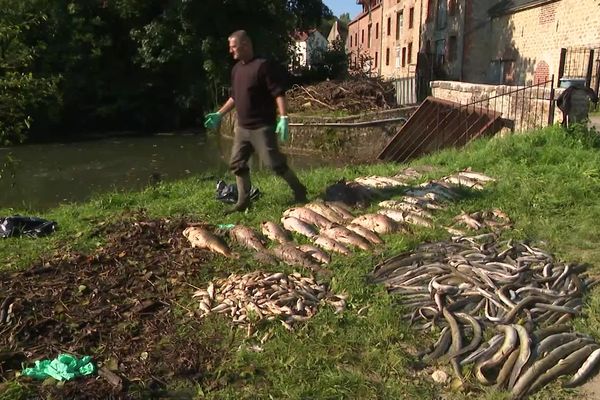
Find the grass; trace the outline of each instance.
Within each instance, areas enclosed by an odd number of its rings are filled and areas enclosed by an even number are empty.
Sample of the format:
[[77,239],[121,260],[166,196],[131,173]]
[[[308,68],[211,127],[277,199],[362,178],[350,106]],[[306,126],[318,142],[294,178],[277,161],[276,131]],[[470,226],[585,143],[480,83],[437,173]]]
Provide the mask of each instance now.
[[[208,332],[216,330],[223,333],[222,343],[215,344],[223,355],[220,364],[206,371],[207,378],[220,384],[216,387],[206,387],[200,382],[172,382],[173,390],[186,398],[232,399],[279,398],[302,399],[389,399],[472,398],[473,394],[464,394],[433,383],[429,376],[434,369],[420,369],[412,353],[434,339],[417,334],[398,318],[402,307],[380,287],[367,284],[365,278],[376,262],[425,240],[434,240],[447,236],[442,230],[419,229],[413,236],[397,236],[389,238],[385,249],[374,255],[362,253],[350,258],[336,258],[331,267],[334,272],[330,285],[334,291],[348,294],[349,310],[338,316],[325,307],[312,319],[291,333],[278,324],[266,324],[259,329],[273,333],[260,352],[251,350],[256,340],[230,330],[225,319],[210,319],[203,325],[206,332],[189,332],[185,330],[185,316],[181,316],[182,334],[198,335],[199,340]],[[534,240],[564,260],[588,263],[597,271],[600,257],[600,231],[597,227],[600,219],[600,145],[598,137],[577,126],[567,131],[556,127],[521,135],[479,140],[460,150],[448,150],[415,160],[412,165],[433,165],[437,169],[429,175],[436,178],[469,167],[497,178],[497,182],[481,193],[471,194],[437,216],[439,224],[447,223],[460,211],[474,211],[498,207],[505,210],[515,223],[514,230],[506,233],[506,237]],[[223,204],[214,199],[214,186],[193,178],[170,184],[164,184],[134,193],[116,193],[100,196],[85,204],[64,205],[45,213],[43,217],[58,221],[61,229],[49,237],[37,239],[8,239],[1,242],[0,255],[5,270],[25,268],[41,257],[59,249],[91,250],[102,244],[92,233],[98,225],[118,219],[124,211],[145,208],[150,216],[161,217],[185,216],[213,223],[241,223],[256,227],[261,220],[278,219],[292,197],[282,181],[266,172],[253,175],[254,183],[264,193],[247,214],[224,216]],[[298,173],[307,184],[312,198],[318,196],[327,185],[338,179],[374,174],[391,175],[405,166],[395,164],[378,164],[336,168],[321,168]],[[575,322],[579,329],[600,338],[600,291],[587,296],[585,315]],[[566,391],[554,384],[533,397],[541,399],[574,399],[575,391]],[[250,270],[255,266],[219,261],[217,271],[238,272]],[[476,397],[489,400],[507,398],[506,394],[486,389],[478,391]],[[15,396],[0,393],[0,398],[12,399],[23,398],[22,387],[13,382],[6,386]],[[35,213],[35,210],[3,209],[0,215]],[[212,276],[201,276],[198,284],[206,283]]]

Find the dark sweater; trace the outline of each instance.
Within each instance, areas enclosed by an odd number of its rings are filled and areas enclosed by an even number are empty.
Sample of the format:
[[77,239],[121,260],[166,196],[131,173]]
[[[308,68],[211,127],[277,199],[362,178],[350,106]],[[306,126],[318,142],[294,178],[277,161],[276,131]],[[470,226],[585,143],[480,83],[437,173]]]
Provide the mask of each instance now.
[[233,68],[231,75],[232,87],[231,96],[235,103],[239,126],[248,129],[255,129],[266,126],[275,124],[276,118],[276,105],[275,98],[284,95],[285,91],[282,79],[271,62],[261,58],[255,58],[246,63],[237,62]]

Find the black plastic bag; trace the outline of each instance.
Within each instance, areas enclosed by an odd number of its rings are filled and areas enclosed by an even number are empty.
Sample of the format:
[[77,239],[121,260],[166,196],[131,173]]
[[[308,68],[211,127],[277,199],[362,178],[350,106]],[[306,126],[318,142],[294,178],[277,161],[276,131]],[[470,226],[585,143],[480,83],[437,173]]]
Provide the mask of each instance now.
[[[228,184],[222,180],[218,180],[216,187],[216,199],[220,200],[226,203],[230,203],[232,204],[237,202],[238,197],[237,184]],[[258,188],[252,187],[250,191],[250,199],[253,200],[257,199],[261,194]]]
[[57,224],[55,221],[51,221],[35,217],[12,216],[4,218],[0,217],[0,238],[4,238],[20,236],[38,237],[53,233],[57,228]]

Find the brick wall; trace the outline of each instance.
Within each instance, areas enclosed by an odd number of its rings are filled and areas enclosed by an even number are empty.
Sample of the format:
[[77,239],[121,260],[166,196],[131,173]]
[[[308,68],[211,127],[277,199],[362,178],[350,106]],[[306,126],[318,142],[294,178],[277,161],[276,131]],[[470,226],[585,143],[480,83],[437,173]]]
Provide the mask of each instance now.
[[[381,65],[381,37],[380,32],[381,28],[382,6],[381,3],[372,9],[370,13],[366,12],[361,14],[353,21],[348,25],[348,36],[346,44],[347,49],[350,55],[350,63],[356,63],[360,56],[365,56],[371,58],[370,66],[366,65],[365,72],[369,71],[375,74],[379,74]],[[369,30],[371,36],[369,41]]]
[[[581,47],[600,47],[600,6],[596,0],[561,0],[555,2],[494,18],[490,22],[479,28],[480,34],[475,35],[472,40],[481,40],[480,45],[473,47],[465,70],[464,79],[471,82],[502,82],[505,77],[513,78],[515,84],[531,84],[543,74],[547,65],[548,75],[558,75],[560,48]],[[494,40],[485,40],[485,38],[494,38]]]

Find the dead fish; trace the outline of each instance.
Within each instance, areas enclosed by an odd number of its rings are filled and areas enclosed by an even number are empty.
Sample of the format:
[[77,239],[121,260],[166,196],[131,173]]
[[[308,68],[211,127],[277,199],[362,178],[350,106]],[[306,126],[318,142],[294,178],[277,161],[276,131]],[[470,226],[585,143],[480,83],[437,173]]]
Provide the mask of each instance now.
[[324,271],[311,257],[295,247],[292,243],[288,244],[282,244],[272,249],[273,254],[278,258],[284,262],[291,265],[297,265],[315,271]]
[[490,385],[495,383],[491,380],[486,376],[485,371],[492,369],[497,366],[509,356],[516,347],[518,339],[518,334],[513,325],[498,325],[497,329],[505,333],[504,340],[502,345],[498,351],[489,359],[477,363],[474,368],[477,379],[484,385]]
[[415,204],[394,200],[387,200],[377,204],[382,208],[396,210],[401,211],[412,212],[423,217],[429,218],[433,218],[433,215],[429,212],[420,207]]
[[552,350],[547,356],[537,360],[518,378],[511,392],[512,398],[518,399],[525,395],[533,382],[543,373],[554,366],[558,361],[567,355],[572,353],[589,344],[591,340],[581,338],[562,345]]
[[568,387],[573,387],[578,385],[584,382],[587,378],[589,374],[593,371],[600,360],[600,349],[596,349],[591,353],[583,364],[573,376],[569,382],[568,382],[563,386]]
[[365,177],[354,178],[354,181],[362,185],[379,189],[383,189],[400,186],[405,186],[405,184],[393,178],[381,176],[369,176]]
[[477,181],[473,179],[468,178],[464,176],[449,176],[444,178],[443,177],[443,181],[449,182],[459,186],[462,186],[479,190],[483,190],[483,186]]
[[323,264],[327,264],[331,262],[331,257],[326,253],[319,248],[313,245],[309,244],[304,244],[297,247],[298,249],[311,257],[317,261]]
[[482,173],[477,173],[479,172],[464,170],[466,171],[460,171],[458,174],[459,176],[478,181],[483,182],[493,182],[497,180],[493,178],[486,175]]
[[352,220],[351,223],[362,226],[374,232],[381,234],[385,234],[392,233],[398,231],[401,226],[390,218],[384,215],[378,214],[366,214],[358,217]]
[[562,375],[571,373],[579,367],[590,355],[597,347],[597,345],[590,344],[590,345],[585,346],[562,359],[542,375],[536,379],[526,393],[533,393],[554,379]]
[[319,236],[314,237],[314,244],[326,250],[336,252],[345,255],[350,255],[350,251],[347,247],[340,243],[335,240],[325,236],[317,235]]
[[381,214],[386,216],[397,222],[401,223],[405,222],[405,212],[392,209],[390,209],[385,208],[377,211],[378,214]]
[[425,209],[437,210],[444,209],[445,207],[436,203],[430,199],[422,198],[421,197],[403,196],[401,200],[406,203],[413,204]]
[[284,211],[283,214],[284,217],[294,217],[301,220],[305,222],[316,226],[320,228],[325,227],[331,225],[332,221],[310,209],[305,207],[295,207]]
[[360,225],[354,224],[350,224],[345,227],[352,231],[368,240],[370,242],[374,244],[382,244],[383,240],[374,232]]
[[229,257],[237,258],[238,256],[232,252],[226,243],[220,237],[205,229],[198,227],[189,227],[184,229],[183,234],[190,242],[193,247],[201,248]]
[[332,226],[328,228],[321,229],[320,234],[321,236],[325,236],[335,240],[340,243],[347,244],[357,247],[363,250],[367,251],[371,250],[370,243],[366,239],[343,226],[338,225],[336,226]]
[[478,230],[482,228],[482,224],[474,218],[468,214],[464,213],[462,213],[454,218],[455,220],[463,223],[467,226],[475,230]]
[[262,251],[266,249],[263,239],[259,236],[257,232],[250,228],[242,225],[236,225],[229,231],[231,238],[239,244],[253,250],[258,251]]
[[317,235],[317,231],[310,225],[302,220],[292,216],[288,216],[281,219],[282,224],[285,229],[291,232],[296,232],[304,236],[311,238]]
[[289,232],[287,231],[280,225],[271,221],[266,221],[261,224],[261,229],[263,234],[268,238],[273,241],[275,241],[283,244],[292,241],[292,238]]
[[325,205],[342,216],[345,220],[350,220],[354,218],[354,216],[351,211],[351,210],[341,203],[331,202],[324,202]]
[[343,224],[346,219],[340,214],[329,207],[325,203],[319,202],[311,202],[313,203],[308,203],[303,206],[321,215],[334,223]]

